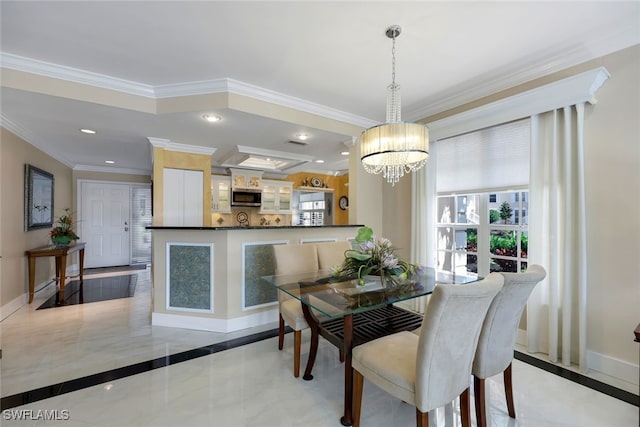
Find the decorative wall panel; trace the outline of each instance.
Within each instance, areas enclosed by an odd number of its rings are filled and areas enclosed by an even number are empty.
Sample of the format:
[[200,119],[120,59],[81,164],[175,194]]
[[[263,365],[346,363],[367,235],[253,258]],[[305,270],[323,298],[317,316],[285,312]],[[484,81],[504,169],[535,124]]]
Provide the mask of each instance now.
[[183,243],[167,242],[167,309],[186,311],[201,311],[213,313],[213,243],[200,244],[196,243]]

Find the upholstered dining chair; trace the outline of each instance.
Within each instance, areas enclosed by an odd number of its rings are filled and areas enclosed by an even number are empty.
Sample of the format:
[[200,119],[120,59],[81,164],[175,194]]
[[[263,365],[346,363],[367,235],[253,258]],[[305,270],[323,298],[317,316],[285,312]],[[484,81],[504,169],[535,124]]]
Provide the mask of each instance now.
[[545,269],[538,265],[529,265],[527,271],[523,273],[500,273],[504,278],[504,286],[493,301],[488,311],[482,327],[474,360],[472,370],[474,378],[474,395],[477,423],[478,427],[486,427],[487,421],[485,401],[485,379],[503,372],[504,385],[508,412],[511,418],[515,418],[515,412],[512,388],[512,371],[511,366],[513,358],[518,326],[526,303],[535,286],[546,277]]
[[504,280],[501,275],[494,273],[479,281],[464,285],[439,285],[434,289],[424,316],[423,327],[419,335],[411,332],[402,332],[380,338],[354,348],[352,354],[352,364],[354,371],[353,426],[360,426],[363,383],[365,378],[396,397],[416,407],[417,426],[428,426],[428,412],[451,402],[459,396],[462,426],[470,426],[470,403],[469,390],[471,383],[471,368],[482,323],[493,298],[501,288]]
[[[273,245],[276,268],[274,274],[279,275],[299,274],[304,273],[313,272],[318,270],[318,256],[315,244],[289,244],[285,245]],[[279,350],[283,350],[285,330],[285,324],[290,326],[294,332],[294,376],[299,378],[300,370],[300,361],[302,330],[307,329],[309,326],[304,317],[300,301],[288,296],[283,291],[278,291],[279,307],[279,323],[278,346]]]
[[342,265],[345,259],[345,251],[352,249],[351,243],[345,240],[341,241],[324,243],[316,243],[319,267],[322,270],[327,270],[333,267]]

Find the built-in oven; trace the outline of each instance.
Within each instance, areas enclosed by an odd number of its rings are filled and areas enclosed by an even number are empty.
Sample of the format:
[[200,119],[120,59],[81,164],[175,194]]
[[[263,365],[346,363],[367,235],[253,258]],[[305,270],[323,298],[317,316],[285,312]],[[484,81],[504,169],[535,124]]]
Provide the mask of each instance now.
[[261,190],[257,189],[256,190],[250,189],[244,189],[240,190],[232,190],[232,197],[231,206],[254,207],[261,207]]

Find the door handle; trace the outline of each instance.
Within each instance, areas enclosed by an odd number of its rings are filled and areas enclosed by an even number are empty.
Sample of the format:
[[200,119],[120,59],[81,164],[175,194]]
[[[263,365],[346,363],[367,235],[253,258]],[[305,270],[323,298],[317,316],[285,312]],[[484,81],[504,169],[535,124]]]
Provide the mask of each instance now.
[[125,224],[124,230],[125,232],[129,231],[128,222],[125,221],[124,226]]

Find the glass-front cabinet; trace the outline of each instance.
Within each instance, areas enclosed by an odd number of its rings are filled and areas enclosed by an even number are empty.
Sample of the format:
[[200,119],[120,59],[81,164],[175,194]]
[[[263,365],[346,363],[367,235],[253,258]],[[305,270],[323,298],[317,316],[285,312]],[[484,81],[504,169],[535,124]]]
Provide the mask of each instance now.
[[231,213],[231,179],[227,176],[211,176],[211,212],[227,213]]
[[266,213],[291,214],[291,199],[293,182],[275,181],[263,180],[262,193],[261,213]]

